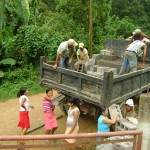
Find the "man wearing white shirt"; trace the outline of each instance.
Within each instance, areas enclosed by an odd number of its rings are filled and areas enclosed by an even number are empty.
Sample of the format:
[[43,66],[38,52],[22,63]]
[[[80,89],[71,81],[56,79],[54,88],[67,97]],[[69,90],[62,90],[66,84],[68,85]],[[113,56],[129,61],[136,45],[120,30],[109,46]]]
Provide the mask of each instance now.
[[134,42],[131,43],[127,48],[124,55],[124,60],[122,64],[122,66],[120,70],[120,74],[119,72],[120,75],[125,73],[128,65],[129,65],[130,69],[130,73],[131,72],[137,71],[137,59],[138,53],[139,55],[142,51],[143,53],[143,61],[142,68],[146,67],[145,66],[145,62],[146,58],[147,47],[145,43],[141,41],[142,39],[142,38],[141,34],[136,34],[134,38]]
[[88,62],[89,59],[88,52],[86,48],[84,48],[84,43],[79,43],[79,49],[77,51],[77,57],[78,61],[75,63],[74,68],[76,71],[77,69],[79,66],[79,65],[83,65],[83,69],[86,74],[87,70]]
[[58,63],[59,61],[59,67],[66,68],[70,69],[68,68],[70,68],[70,64],[72,63],[72,59],[75,51],[77,49],[75,48],[78,44],[72,39],[67,40],[69,41],[65,41],[60,44],[58,48],[57,53],[56,61],[53,67],[55,69],[57,69]]

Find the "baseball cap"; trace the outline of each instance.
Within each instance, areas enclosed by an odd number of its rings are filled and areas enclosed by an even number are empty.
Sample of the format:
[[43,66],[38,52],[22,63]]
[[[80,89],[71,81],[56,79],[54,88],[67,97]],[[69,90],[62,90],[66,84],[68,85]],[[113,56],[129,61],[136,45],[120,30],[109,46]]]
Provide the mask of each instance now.
[[128,99],[125,104],[126,104],[132,107],[134,106],[133,100],[132,99]]
[[84,43],[79,43],[79,48],[83,48],[84,47]]
[[137,29],[132,33],[133,35],[142,33],[140,29]]
[[78,45],[75,41],[74,39],[69,39],[68,42],[69,45],[77,46]]

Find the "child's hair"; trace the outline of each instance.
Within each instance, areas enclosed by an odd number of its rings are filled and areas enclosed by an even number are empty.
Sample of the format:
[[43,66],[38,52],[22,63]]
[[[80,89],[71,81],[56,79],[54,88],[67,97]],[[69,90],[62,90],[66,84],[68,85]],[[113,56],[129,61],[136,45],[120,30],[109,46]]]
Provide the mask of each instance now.
[[24,94],[27,90],[27,88],[25,87],[21,87],[17,94],[17,96],[18,98],[23,95],[24,95]]
[[68,100],[69,103],[73,103],[73,105],[76,105],[79,109],[79,99],[74,97]]
[[107,107],[104,105],[100,105],[99,108],[99,114],[102,115],[103,111],[104,113]]
[[46,91],[46,95],[49,91],[53,91],[52,88],[48,88]]

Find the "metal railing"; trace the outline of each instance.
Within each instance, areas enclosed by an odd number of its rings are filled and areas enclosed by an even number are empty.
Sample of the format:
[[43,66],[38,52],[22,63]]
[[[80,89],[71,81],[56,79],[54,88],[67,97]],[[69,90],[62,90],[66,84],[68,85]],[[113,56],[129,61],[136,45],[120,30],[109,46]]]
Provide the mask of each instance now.
[[[116,132],[96,133],[87,133],[71,134],[65,135],[65,134],[45,135],[35,135],[15,136],[0,136],[0,149],[13,149],[18,148],[18,150],[20,149],[31,148],[39,148],[37,149],[45,148],[49,148],[60,149],[65,147],[74,146],[74,147],[77,146],[91,146],[95,147],[96,145],[112,143],[113,144],[123,142],[131,142],[132,144],[132,150],[141,150],[142,138],[142,136],[143,132],[138,130],[134,130],[132,131],[120,131]],[[65,143],[65,139],[77,139],[77,142],[73,144],[68,144],[66,141]],[[95,139],[100,138],[101,138],[101,142],[99,142]],[[124,137],[119,139],[115,138],[115,137]],[[22,142],[26,143],[23,145],[19,144]],[[46,143],[47,140],[50,143]],[[113,139],[110,137],[114,137],[114,138]],[[127,137],[131,136],[130,137],[130,138]]]

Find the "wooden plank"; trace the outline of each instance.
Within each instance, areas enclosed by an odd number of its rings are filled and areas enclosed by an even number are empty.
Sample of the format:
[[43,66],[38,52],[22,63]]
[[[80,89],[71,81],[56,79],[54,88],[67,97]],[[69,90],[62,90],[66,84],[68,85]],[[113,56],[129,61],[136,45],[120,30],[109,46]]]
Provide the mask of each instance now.
[[103,91],[102,95],[101,102],[103,105],[106,104],[108,105],[110,102],[112,94],[113,82],[113,72],[105,72],[104,74],[104,78],[103,81],[104,79],[103,87]]
[[81,91],[82,87],[82,79],[80,78],[78,78],[78,91]]

